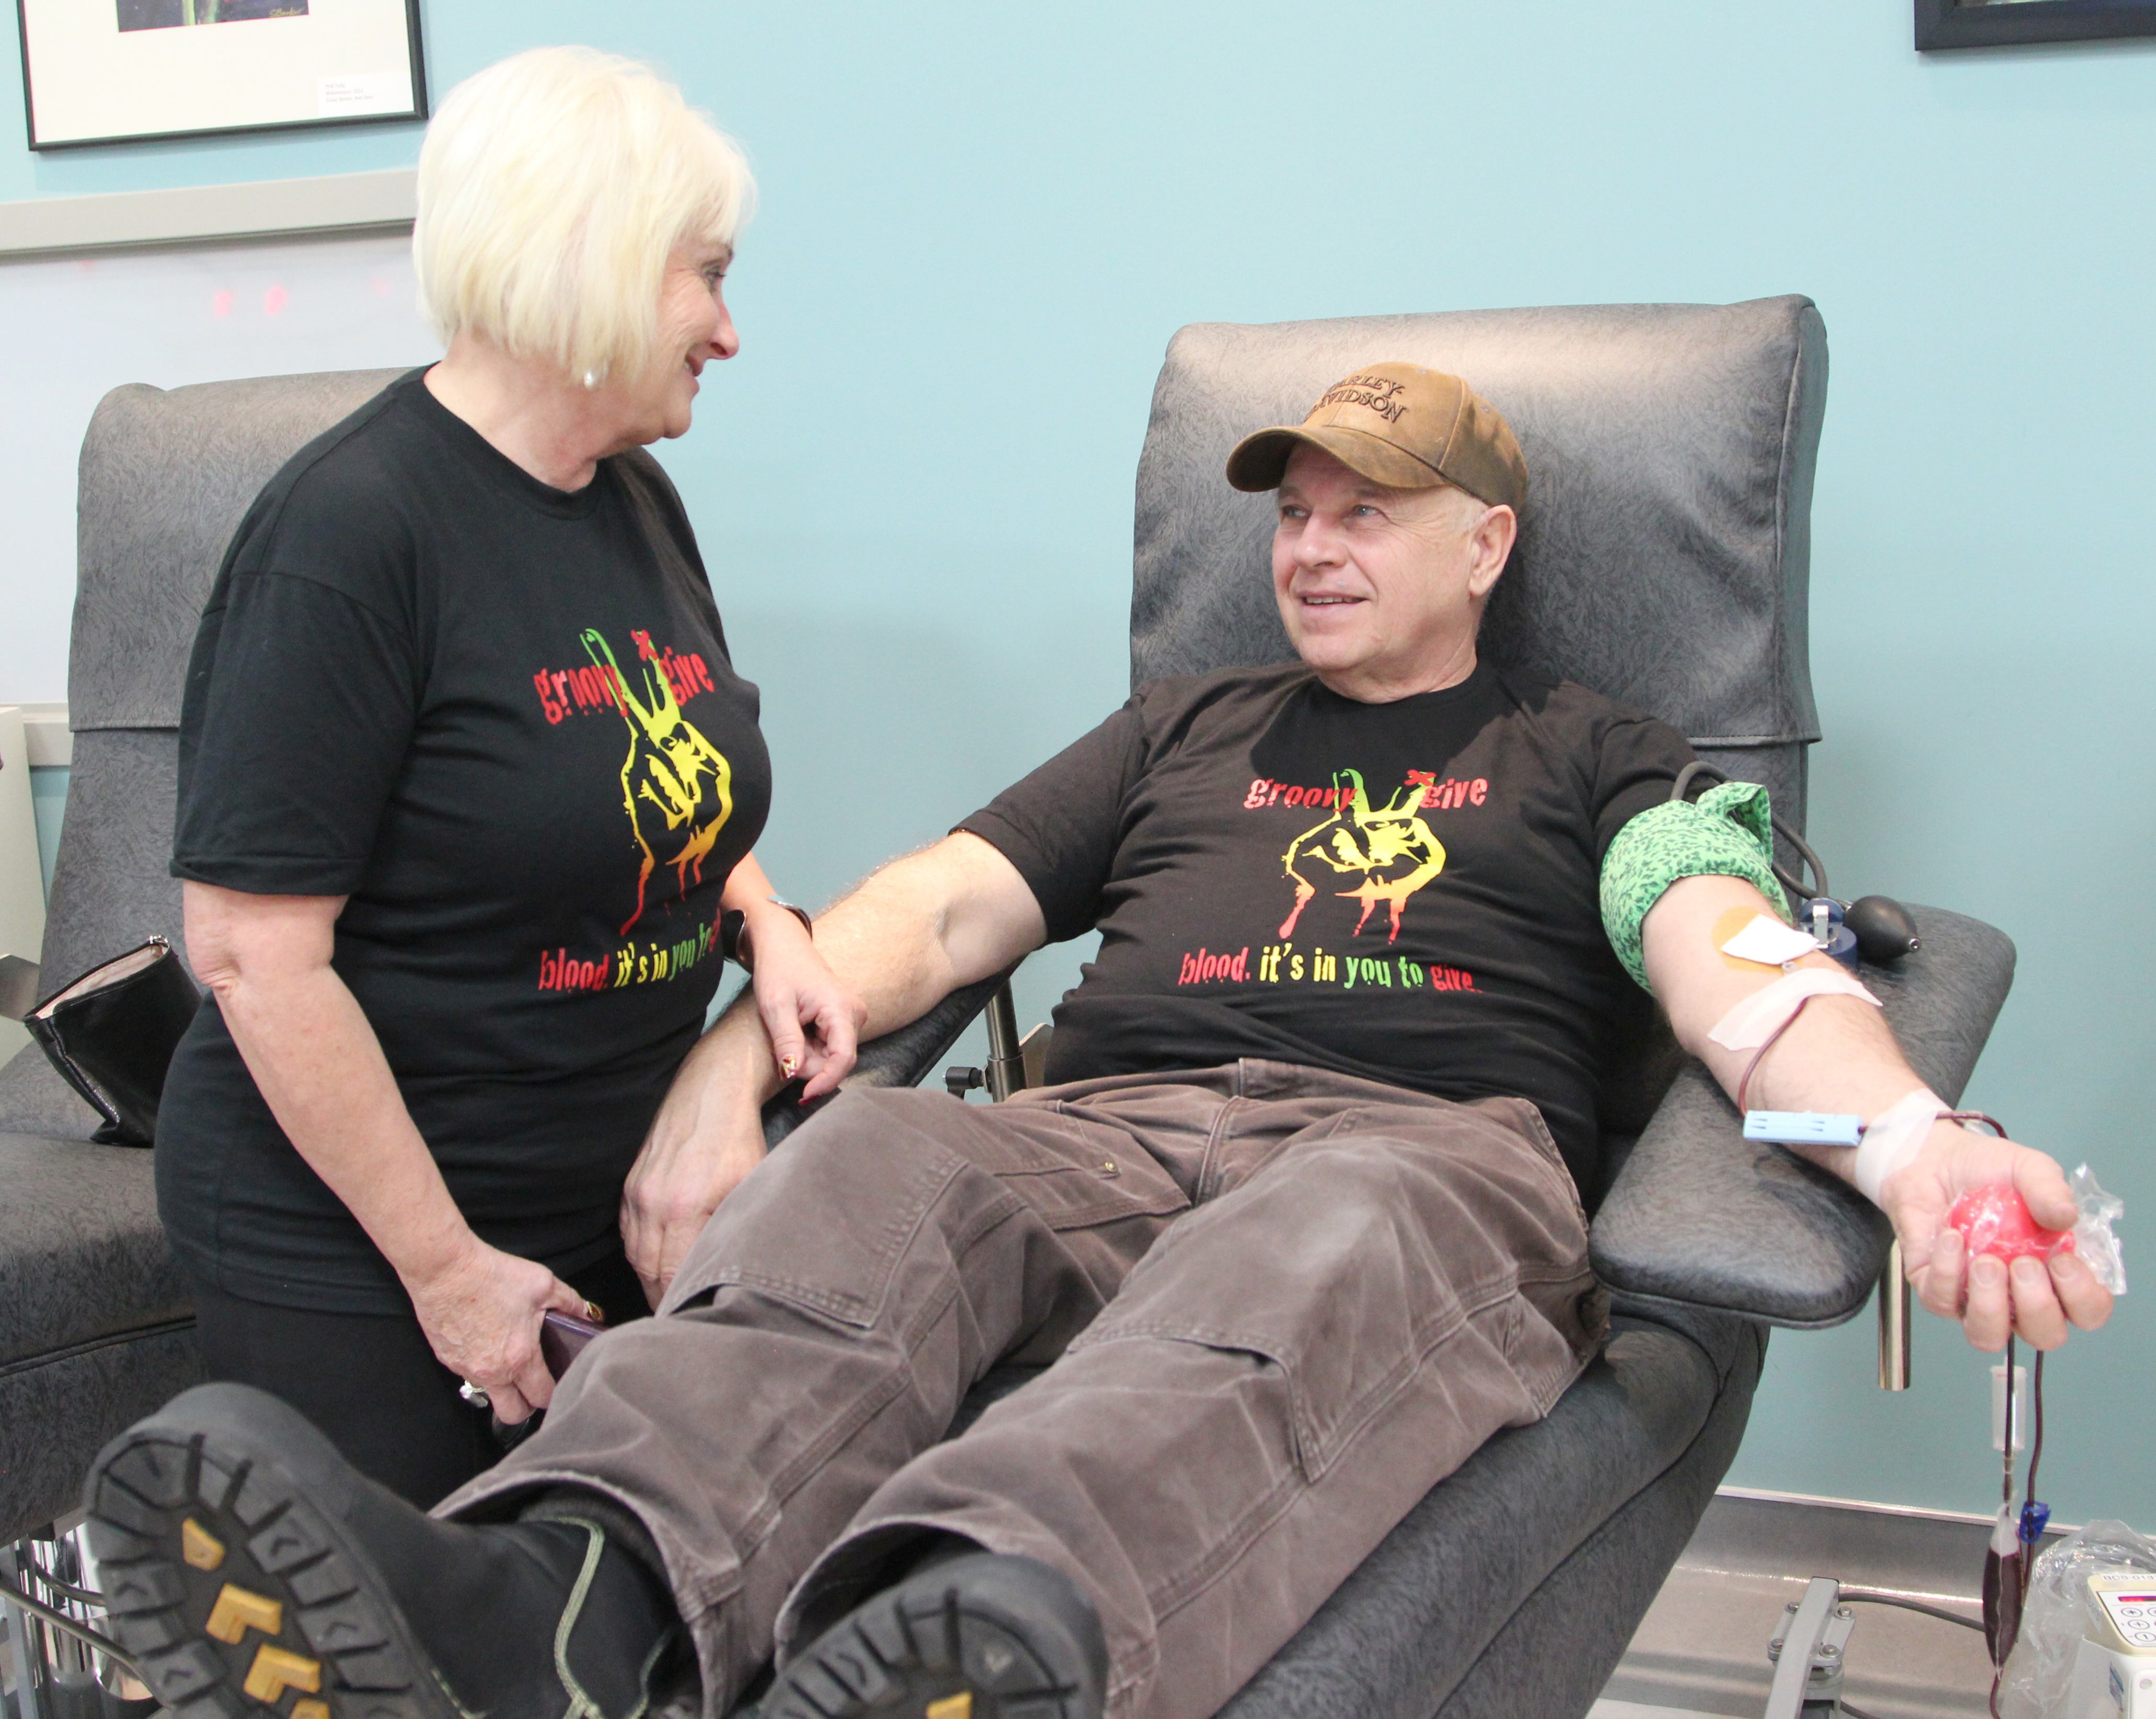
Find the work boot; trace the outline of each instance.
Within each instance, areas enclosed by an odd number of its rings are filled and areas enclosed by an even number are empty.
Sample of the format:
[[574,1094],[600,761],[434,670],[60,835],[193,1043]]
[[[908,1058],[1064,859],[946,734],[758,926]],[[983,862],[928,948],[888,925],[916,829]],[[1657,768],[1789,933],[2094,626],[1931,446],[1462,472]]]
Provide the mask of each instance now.
[[1104,1708],[1107,1657],[1100,1622],[1087,1597],[1061,1572],[1025,1557],[974,1552],[927,1564],[862,1604],[781,1668],[757,1710],[762,1719],[1098,1719]]
[[113,1632],[161,1704],[183,1719],[639,1719],[649,1702],[649,1686],[681,1628],[665,1583],[593,1521],[554,1519],[482,1526],[435,1521],[352,1468],[312,1424],[276,1398],[244,1386],[212,1383],[185,1393],[108,1444],[90,1470],[84,1501]]

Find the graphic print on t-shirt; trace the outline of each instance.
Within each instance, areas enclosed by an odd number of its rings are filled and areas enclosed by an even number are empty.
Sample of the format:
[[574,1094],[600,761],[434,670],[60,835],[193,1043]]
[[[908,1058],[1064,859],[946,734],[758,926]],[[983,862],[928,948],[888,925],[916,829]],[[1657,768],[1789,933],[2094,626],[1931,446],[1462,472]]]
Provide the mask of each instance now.
[[1662,801],[1692,752],[1681,733],[1595,693],[1482,660],[1461,684],[1377,705],[1337,695],[1300,662],[1146,681],[1121,709],[960,824],[1004,854],[1033,892],[1051,940],[1099,935],[1080,983],[1057,1006],[1045,1078],[1051,1083],[1256,1061],[1321,1068],[1459,1101],[1524,1097],[1541,1111],[1581,1188],[1601,1187],[1599,1087],[1618,1024],[1644,1028],[1652,1008],[1611,953],[1598,905],[1601,859],[1626,821]]
[[[668,862],[675,868],[679,894],[702,879],[702,865],[732,813],[731,765],[682,714],[671,675],[656,669],[664,661],[644,631],[633,634],[644,666],[645,699],[632,693],[606,639],[596,629],[586,629],[580,639],[596,667],[603,664],[629,733],[630,750],[622,772],[624,800],[641,858],[634,911],[620,931],[626,936],[646,911],[647,885],[657,862],[648,825],[655,816],[659,839],[682,833]],[[711,685],[701,657],[691,657],[688,666]],[[705,803],[706,777],[711,781],[711,802]]]
[[[1445,871],[1447,850],[1422,814],[1426,810],[1484,806],[1491,787],[1486,777],[1438,782],[1434,772],[1410,769],[1382,805],[1373,804],[1362,771],[1346,767],[1332,771],[1330,787],[1303,787],[1260,777],[1253,780],[1241,803],[1245,810],[1306,807],[1324,808],[1329,815],[1295,835],[1279,862],[1293,893],[1274,942],[1232,953],[1201,949],[1179,955],[1178,987],[1215,981],[1301,983],[1463,991],[1476,989],[1472,973],[1448,965],[1424,963],[1394,953],[1410,901]],[[1322,895],[1359,902],[1359,911],[1344,935],[1361,938],[1380,901],[1387,907],[1385,954],[1327,953],[1319,942],[1306,952],[1296,947],[1297,928],[1318,937],[1338,934],[1322,922],[1302,926],[1306,910]]]
[[1356,887],[1333,892],[1363,903],[1353,932],[1359,935],[1378,901],[1387,903],[1389,916],[1389,943],[1397,942],[1404,901],[1443,871],[1446,851],[1419,815],[1424,802],[1424,786],[1410,778],[1383,808],[1373,808],[1359,771],[1336,770],[1327,797],[1333,815],[1298,835],[1282,859],[1295,890],[1295,903],[1277,935],[1291,940],[1304,909],[1318,892],[1319,883],[1312,880],[1328,870],[1335,879],[1359,875]]
[[[716,685],[702,655],[657,647],[647,629],[631,629],[641,670],[641,691],[632,686],[606,636],[597,629],[584,628],[578,639],[592,665],[585,670],[537,672],[534,678],[549,724],[558,724],[575,711],[614,710],[627,730],[628,752],[619,772],[620,801],[637,857],[632,911],[619,929],[624,940],[654,911],[680,900],[703,881],[703,865],[733,813],[731,761],[686,717],[683,705]],[[717,947],[716,916],[676,936],[627,942],[593,958],[578,958],[565,948],[542,952],[539,988],[596,991],[679,978],[706,959]],[[662,863],[675,873],[675,890],[654,901],[650,881]]]

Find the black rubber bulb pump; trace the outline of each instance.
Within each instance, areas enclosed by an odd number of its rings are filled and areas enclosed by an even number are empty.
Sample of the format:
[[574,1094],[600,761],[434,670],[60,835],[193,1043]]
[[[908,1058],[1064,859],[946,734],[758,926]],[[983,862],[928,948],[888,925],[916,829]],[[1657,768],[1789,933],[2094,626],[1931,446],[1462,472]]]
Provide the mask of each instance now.
[[1843,921],[1856,937],[1862,960],[1878,966],[1897,961],[1920,947],[1916,926],[1907,909],[1890,898],[1875,895],[1861,897],[1851,903],[1845,911]]

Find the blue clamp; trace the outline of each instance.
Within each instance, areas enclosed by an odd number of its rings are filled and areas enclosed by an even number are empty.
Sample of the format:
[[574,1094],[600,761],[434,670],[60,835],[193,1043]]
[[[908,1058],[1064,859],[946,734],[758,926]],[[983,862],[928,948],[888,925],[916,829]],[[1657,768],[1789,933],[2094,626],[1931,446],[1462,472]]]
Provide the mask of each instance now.
[[1747,1140],[1793,1146],[1831,1145],[1854,1147],[1860,1144],[1863,1126],[1859,1116],[1814,1112],[1754,1111],[1746,1112],[1743,1133]]

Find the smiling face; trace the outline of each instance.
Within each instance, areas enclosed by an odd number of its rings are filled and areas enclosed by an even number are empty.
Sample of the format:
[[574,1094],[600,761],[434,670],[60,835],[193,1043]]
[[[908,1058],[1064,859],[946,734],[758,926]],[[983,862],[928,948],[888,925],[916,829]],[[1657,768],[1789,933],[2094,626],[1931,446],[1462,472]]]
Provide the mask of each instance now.
[[1305,444],[1292,454],[1277,491],[1278,512],[1272,554],[1273,586],[1284,625],[1298,654],[1332,690],[1361,701],[1380,703],[1456,684],[1472,671],[1481,614],[1511,550],[1517,526],[1510,506],[1490,506],[1449,484],[1412,490],[1387,487],[1363,477],[1322,449]]
[[690,428],[701,373],[706,362],[732,357],[739,349],[739,338],[723,298],[723,280],[732,258],[730,248],[702,242],[676,251],[670,259],[661,283],[658,338],[653,366],[640,377],[616,385],[625,414],[634,422],[629,438],[637,444],[683,435]]

